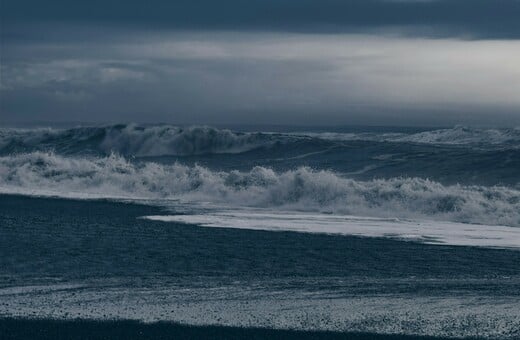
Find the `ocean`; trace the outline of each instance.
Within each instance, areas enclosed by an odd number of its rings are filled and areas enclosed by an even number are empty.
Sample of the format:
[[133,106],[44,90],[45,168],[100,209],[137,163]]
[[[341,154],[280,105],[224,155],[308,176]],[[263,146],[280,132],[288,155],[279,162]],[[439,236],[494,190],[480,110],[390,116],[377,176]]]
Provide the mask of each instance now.
[[79,331],[102,329],[88,322],[131,328],[138,324],[142,333],[169,324],[179,334],[196,331],[195,339],[211,333],[218,338],[254,337],[309,338],[399,336],[449,338],[520,339],[520,128],[485,129],[460,126],[443,128],[382,127],[225,127],[119,124],[103,126],[0,128],[0,332],[9,337],[43,338],[52,333],[26,333],[30,330],[82,322]]

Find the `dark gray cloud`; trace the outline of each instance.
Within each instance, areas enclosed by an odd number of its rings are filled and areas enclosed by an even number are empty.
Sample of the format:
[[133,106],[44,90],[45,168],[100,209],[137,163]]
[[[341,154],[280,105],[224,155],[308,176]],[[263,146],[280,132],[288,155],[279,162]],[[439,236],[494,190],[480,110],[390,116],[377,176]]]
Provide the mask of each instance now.
[[9,38],[32,38],[12,28],[21,23],[43,22],[108,25],[115,26],[137,26],[143,28],[197,30],[248,30],[302,32],[352,32],[382,29],[393,27],[409,34],[416,34],[436,36],[461,36],[477,38],[520,38],[520,0],[418,0],[414,1],[384,0],[233,0],[157,0],[153,1],[131,0],[97,0],[81,1],[59,0],[2,0],[2,19]]

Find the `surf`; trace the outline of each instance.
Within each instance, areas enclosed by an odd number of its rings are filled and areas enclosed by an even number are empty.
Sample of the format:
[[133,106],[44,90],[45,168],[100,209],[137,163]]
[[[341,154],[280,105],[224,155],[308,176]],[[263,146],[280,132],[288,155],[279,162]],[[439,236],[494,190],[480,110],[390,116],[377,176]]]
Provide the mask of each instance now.
[[244,207],[267,208],[280,211],[300,211],[391,218],[425,219],[469,223],[520,226],[520,190],[506,186],[445,185],[432,180],[413,177],[399,177],[388,179],[356,180],[330,170],[317,170],[303,166],[283,171],[277,171],[268,167],[256,166],[247,171],[231,170],[227,171],[211,169],[200,165],[187,165],[177,162],[173,164],[162,164],[155,162],[136,162],[115,154],[104,157],[74,157],[42,152],[35,152],[0,157],[0,192],[30,195],[44,195],[74,198],[116,198],[158,200],[165,202],[182,200],[196,204],[204,202],[229,207]]

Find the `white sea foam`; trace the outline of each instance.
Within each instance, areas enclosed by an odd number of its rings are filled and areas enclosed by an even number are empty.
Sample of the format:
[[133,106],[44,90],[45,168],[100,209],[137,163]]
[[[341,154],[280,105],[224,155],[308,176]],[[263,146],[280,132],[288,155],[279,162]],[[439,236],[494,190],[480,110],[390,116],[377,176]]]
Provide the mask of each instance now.
[[319,212],[379,217],[424,219],[498,225],[520,226],[520,190],[504,187],[465,186],[459,185],[446,186],[430,180],[417,178],[396,178],[384,180],[359,181],[343,177],[331,171],[318,171],[303,167],[283,172],[276,172],[271,169],[259,166],[245,172],[237,171],[214,171],[201,166],[188,166],[180,164],[167,165],[150,162],[133,163],[118,155],[99,158],[66,157],[50,153],[35,152],[31,153],[0,157],[0,192],[36,195],[50,195],[81,198],[116,198],[164,200],[180,200],[195,202],[208,202],[229,207],[253,207],[289,211]]
[[177,222],[208,227],[231,228],[255,230],[307,232],[370,237],[389,237],[404,240],[417,241],[430,244],[436,244],[506,248],[520,248],[520,228],[501,226],[475,225],[452,222],[427,221],[391,219],[364,217],[286,212],[282,213],[276,213],[261,211],[250,211],[238,210],[199,214],[146,216],[142,217],[150,220],[168,222]]

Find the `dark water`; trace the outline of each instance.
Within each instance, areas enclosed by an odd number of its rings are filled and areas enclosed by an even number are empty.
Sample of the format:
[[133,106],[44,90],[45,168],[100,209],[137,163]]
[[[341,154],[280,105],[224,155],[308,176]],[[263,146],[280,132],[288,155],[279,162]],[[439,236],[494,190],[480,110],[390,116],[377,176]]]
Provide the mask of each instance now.
[[[520,295],[520,251],[483,248],[439,246],[383,239],[286,232],[274,232],[200,227],[143,220],[136,217],[161,212],[155,207],[104,201],[80,201],[3,195],[0,199],[2,290],[3,302],[0,307],[3,315],[93,318],[97,319],[128,318],[149,321],[167,320],[193,323],[188,314],[204,323],[304,329],[308,327],[338,331],[404,332],[409,334],[450,335],[489,335],[510,338],[518,335]],[[351,320],[348,314],[333,314],[346,311],[353,306],[362,309],[360,319]],[[277,307],[264,312],[264,304]]]
[[188,225],[143,220],[137,217],[161,213],[160,209],[148,206],[100,201],[82,201],[2,195],[0,199],[0,211],[2,219],[2,233],[1,248],[4,253],[2,266],[9,274],[11,281],[17,276],[21,278],[40,278],[46,275],[72,280],[107,276],[141,276],[166,275],[174,277],[205,276],[244,278],[331,277],[384,279],[388,278],[455,279],[498,279],[520,275],[520,252],[515,250],[503,250],[474,247],[439,246],[397,241],[381,238],[341,237],[333,235],[285,232],[275,232],[217,228],[204,228]]
[[[0,315],[4,317],[0,326],[22,336],[19,317],[47,332],[76,328],[78,323],[52,323],[36,326],[34,319],[99,320],[98,328],[130,329],[136,325],[128,321],[110,324],[111,319],[150,322],[174,322],[169,329],[184,329],[178,323],[195,326],[180,332],[211,332],[207,325],[214,325],[220,337],[266,335],[260,329],[288,329],[334,333],[292,333],[285,336],[333,337],[342,334],[398,334],[445,337],[519,338],[520,332],[520,133],[518,129],[480,129],[461,127],[442,129],[382,128],[348,128],[304,131],[294,128],[265,133],[254,129],[231,130],[201,127],[115,125],[66,129],[0,129]],[[154,330],[137,323],[140,332]],[[88,320],[79,329],[94,327]]]

